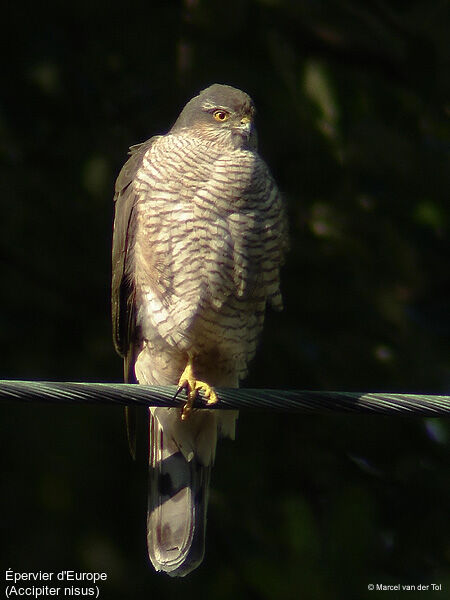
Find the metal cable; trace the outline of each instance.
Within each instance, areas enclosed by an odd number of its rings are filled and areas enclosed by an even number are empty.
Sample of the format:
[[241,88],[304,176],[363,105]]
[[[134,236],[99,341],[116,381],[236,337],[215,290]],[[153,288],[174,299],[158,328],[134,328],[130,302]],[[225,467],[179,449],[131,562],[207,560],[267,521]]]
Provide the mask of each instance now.
[[[307,413],[311,414],[344,412],[365,413],[375,413],[381,415],[424,416],[437,417],[450,415],[450,396],[434,395],[313,391],[287,390],[217,388],[219,402],[208,408],[221,409],[252,409]],[[142,406],[182,406],[185,401],[183,392],[175,399],[176,386],[151,386],[127,384],[17,381],[0,380],[0,401],[87,403],[96,404],[100,403]],[[205,407],[206,403],[201,398],[196,402],[196,407]]]

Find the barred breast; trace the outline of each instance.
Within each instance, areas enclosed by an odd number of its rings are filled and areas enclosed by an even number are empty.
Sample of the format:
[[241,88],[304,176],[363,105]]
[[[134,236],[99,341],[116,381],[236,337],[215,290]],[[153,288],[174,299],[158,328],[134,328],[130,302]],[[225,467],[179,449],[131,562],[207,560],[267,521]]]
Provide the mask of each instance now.
[[146,153],[133,183],[138,199],[136,206],[134,257],[134,274],[138,312],[137,323],[147,344],[156,350],[170,352],[172,365],[177,353],[189,351],[199,356],[198,364],[199,376],[204,369],[213,385],[220,385],[211,379],[211,368],[223,377],[225,372],[237,381],[245,375],[248,361],[252,358],[263,323],[266,302],[270,301],[276,308],[281,308],[279,273],[284,234],[284,225],[280,194],[265,164],[255,151],[245,149],[227,150],[194,137],[181,134],[170,134],[156,140]]

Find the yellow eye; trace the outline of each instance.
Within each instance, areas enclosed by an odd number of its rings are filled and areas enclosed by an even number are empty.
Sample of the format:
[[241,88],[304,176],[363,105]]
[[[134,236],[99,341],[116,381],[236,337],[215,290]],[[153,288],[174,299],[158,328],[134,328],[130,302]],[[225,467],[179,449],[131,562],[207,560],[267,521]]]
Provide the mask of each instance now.
[[215,110],[213,114],[215,120],[221,122],[222,122],[228,119],[230,114],[223,110]]

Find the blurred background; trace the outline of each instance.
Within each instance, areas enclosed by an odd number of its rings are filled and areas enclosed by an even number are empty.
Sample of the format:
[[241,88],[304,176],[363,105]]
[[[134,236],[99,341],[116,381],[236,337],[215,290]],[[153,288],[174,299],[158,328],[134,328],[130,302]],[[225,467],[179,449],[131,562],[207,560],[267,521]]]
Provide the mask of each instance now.
[[[288,203],[292,245],[283,275],[284,313],[268,313],[265,334],[245,386],[350,391],[380,391],[449,394],[449,146],[449,4],[445,1],[376,2],[291,0],[196,0],[122,3],[95,0],[27,8],[20,2],[4,8],[1,98],[0,102],[1,271],[0,320],[1,351],[0,379],[120,382],[123,368],[113,350],[110,328],[110,256],[114,182],[130,146],[169,129],[187,100],[214,81],[246,90],[256,101],[261,153],[268,163]],[[183,581],[155,574],[148,562],[145,545],[146,465],[129,459],[121,407],[9,403],[0,406],[2,534],[0,541],[4,569],[106,571],[109,580],[101,585],[101,598],[197,597],[271,599],[372,599],[368,583],[442,584],[442,592],[422,592],[416,597],[450,597],[450,529],[449,422],[441,419],[358,416],[294,416],[241,412],[236,442],[221,442],[213,474],[205,563]]]

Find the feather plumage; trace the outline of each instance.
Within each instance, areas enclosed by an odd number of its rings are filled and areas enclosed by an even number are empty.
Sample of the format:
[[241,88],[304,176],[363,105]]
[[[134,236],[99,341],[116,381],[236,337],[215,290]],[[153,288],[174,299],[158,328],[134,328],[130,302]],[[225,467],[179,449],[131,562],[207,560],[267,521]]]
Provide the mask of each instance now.
[[[286,247],[287,236],[281,196],[265,164],[256,152],[256,136],[252,124],[254,110],[250,97],[228,86],[213,85],[189,102],[169,134],[156,137],[131,149],[131,156],[121,171],[116,184],[113,253],[112,308],[115,347],[125,360],[126,380],[146,384],[176,384],[188,361],[193,363],[196,378],[214,386],[237,387],[246,373],[261,331],[267,301],[280,308],[279,270]],[[233,438],[237,413],[232,411],[193,410],[188,419],[181,421],[179,409],[151,408],[150,413],[150,483],[148,517],[148,542],[149,556],[155,568],[173,575],[185,575],[198,565],[203,558],[209,481],[218,432]],[[215,106],[220,108],[219,121],[215,120]]]

